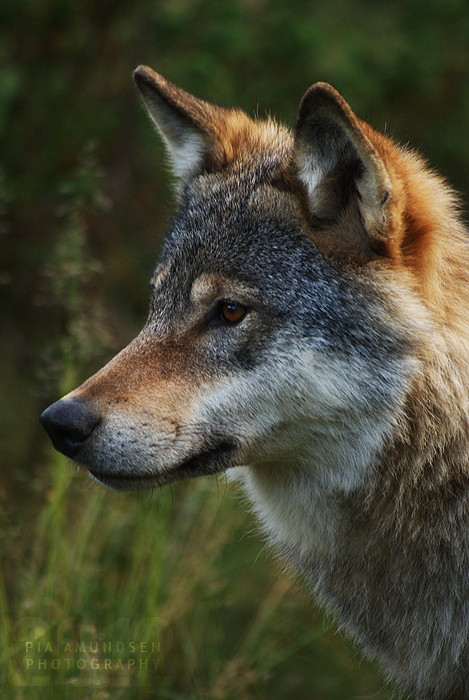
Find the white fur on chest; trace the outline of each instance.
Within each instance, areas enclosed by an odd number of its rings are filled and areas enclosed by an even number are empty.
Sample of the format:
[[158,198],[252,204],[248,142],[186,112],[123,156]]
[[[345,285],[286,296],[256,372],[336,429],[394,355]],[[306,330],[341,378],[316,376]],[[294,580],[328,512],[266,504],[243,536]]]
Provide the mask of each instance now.
[[[373,469],[377,453],[383,442],[383,428],[369,426],[357,435],[357,426],[342,426],[326,440],[320,439],[311,430],[309,451],[301,456],[294,451],[282,461],[240,467],[230,470],[230,478],[241,486],[264,530],[274,544],[293,550],[300,556],[324,554],[333,548],[336,535],[343,517],[341,503],[344,497],[362,484]],[[292,445],[299,444],[293,434],[290,441]]]
[[399,382],[394,378],[388,384],[388,395],[380,396],[374,386],[376,378],[368,375],[366,366],[354,378],[350,369],[347,373],[341,362],[328,357],[328,373],[321,373],[315,365],[317,360],[309,353],[304,353],[299,360],[291,365],[296,373],[295,395],[282,397],[284,402],[277,404],[277,411],[282,414],[277,426],[271,434],[270,442],[276,446],[275,458],[266,453],[259,458],[255,454],[249,465],[229,470],[229,477],[241,485],[264,529],[274,543],[293,550],[300,556],[323,553],[332,547],[342,517],[341,504],[343,498],[372,481],[374,469],[386,439],[395,428],[401,404],[404,371]]
[[326,493],[320,488],[311,491],[306,474],[288,474],[254,469],[250,467],[237,467],[233,475],[236,482],[241,485],[264,531],[272,542],[282,548],[294,549],[302,554],[310,554],[332,547],[338,521],[337,513]]

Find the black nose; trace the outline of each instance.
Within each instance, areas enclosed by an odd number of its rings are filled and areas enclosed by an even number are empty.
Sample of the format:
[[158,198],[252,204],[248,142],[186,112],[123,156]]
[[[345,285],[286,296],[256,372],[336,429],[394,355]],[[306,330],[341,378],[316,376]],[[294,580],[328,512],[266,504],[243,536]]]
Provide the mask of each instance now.
[[40,422],[50,437],[55,448],[68,457],[74,459],[100,421],[99,416],[92,406],[77,400],[62,399],[53,404],[43,412],[40,418]]

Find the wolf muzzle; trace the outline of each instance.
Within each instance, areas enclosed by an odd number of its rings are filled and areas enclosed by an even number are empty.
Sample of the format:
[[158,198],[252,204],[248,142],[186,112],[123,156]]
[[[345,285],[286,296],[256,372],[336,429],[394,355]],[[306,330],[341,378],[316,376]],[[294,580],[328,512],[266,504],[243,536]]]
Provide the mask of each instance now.
[[40,422],[50,437],[55,448],[66,456],[72,459],[76,458],[83,446],[90,438],[94,430],[101,422],[100,417],[94,409],[89,404],[76,400],[61,399],[45,410],[40,417]]

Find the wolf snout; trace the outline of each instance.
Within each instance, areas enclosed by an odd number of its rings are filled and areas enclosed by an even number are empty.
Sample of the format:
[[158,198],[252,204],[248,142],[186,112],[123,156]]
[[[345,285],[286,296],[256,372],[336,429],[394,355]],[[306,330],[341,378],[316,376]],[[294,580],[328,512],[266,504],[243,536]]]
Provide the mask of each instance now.
[[90,404],[75,400],[61,399],[45,410],[40,417],[40,422],[50,437],[55,448],[71,459],[75,458],[83,445],[90,437],[94,430],[100,422],[100,417]]

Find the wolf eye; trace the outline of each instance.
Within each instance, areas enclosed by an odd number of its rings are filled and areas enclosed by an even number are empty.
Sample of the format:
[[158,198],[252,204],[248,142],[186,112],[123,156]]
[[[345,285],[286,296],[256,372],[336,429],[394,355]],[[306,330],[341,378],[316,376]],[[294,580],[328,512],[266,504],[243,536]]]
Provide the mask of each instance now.
[[228,326],[234,326],[241,322],[246,315],[250,311],[250,307],[245,306],[242,304],[229,300],[219,300],[218,302],[207,315],[204,320],[207,327]]
[[221,305],[220,314],[222,319],[226,322],[230,324],[234,324],[240,322],[245,315],[247,310],[245,306],[238,304],[234,302],[227,301]]

